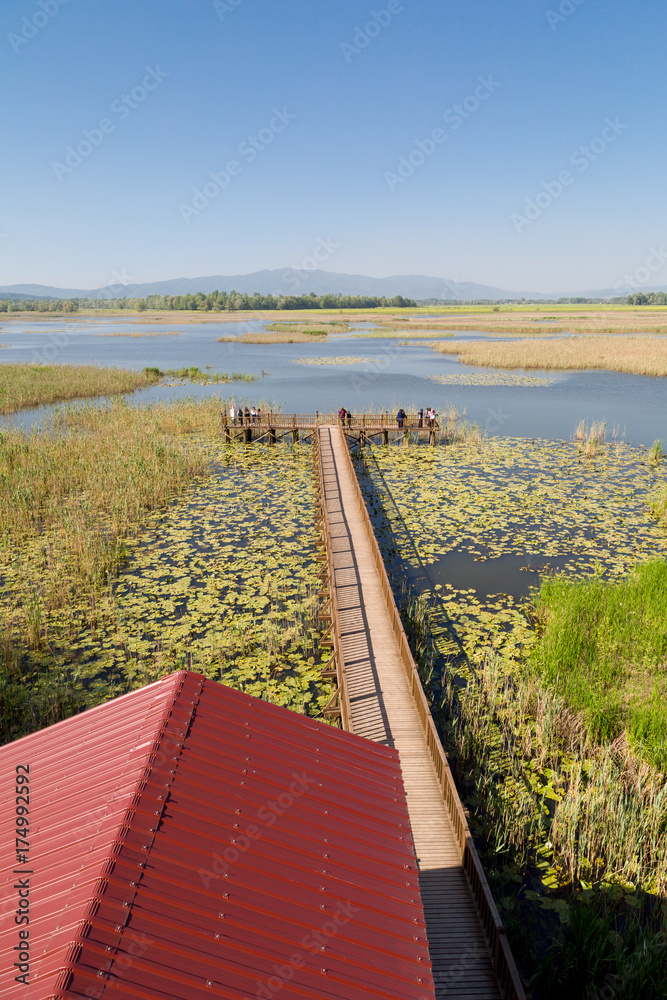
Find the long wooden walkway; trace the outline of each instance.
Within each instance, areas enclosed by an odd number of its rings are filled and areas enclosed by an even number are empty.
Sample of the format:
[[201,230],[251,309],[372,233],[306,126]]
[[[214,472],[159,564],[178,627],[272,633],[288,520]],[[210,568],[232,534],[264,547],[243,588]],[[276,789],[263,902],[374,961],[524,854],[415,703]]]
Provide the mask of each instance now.
[[499,918],[492,903],[484,926],[488,890],[457,798],[453,808],[446,805],[451,777],[446,763],[438,767],[433,752],[432,720],[420,717],[420,704],[406,671],[403,642],[407,643],[388,607],[386,574],[378,569],[378,553],[373,551],[374,537],[369,537],[369,524],[341,426],[326,426],[319,429],[319,456],[324,519],[330,558],[337,643],[339,647],[339,677],[343,682],[343,722],[357,734],[396,748],[400,755],[419,870],[437,998],[480,1000],[508,997],[521,1000],[524,994],[505,941]]

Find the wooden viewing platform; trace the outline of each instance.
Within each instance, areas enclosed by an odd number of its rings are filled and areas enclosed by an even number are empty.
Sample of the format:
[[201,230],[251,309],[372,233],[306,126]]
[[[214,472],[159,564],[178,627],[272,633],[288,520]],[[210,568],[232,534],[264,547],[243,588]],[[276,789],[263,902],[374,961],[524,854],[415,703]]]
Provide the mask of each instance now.
[[386,444],[392,441],[424,440],[432,444],[440,443],[449,439],[448,429],[441,427],[437,419],[431,423],[425,415],[421,421],[415,413],[408,414],[400,427],[395,415],[383,413],[353,414],[342,423],[336,413],[296,414],[270,412],[260,412],[259,417],[232,421],[226,411],[221,414],[223,439],[228,442],[237,441],[248,443],[265,441],[270,444],[283,440],[290,440],[294,443],[312,441],[319,427],[337,425],[343,427],[347,435],[360,441],[373,440]]
[[410,651],[383,562],[352,463],[345,433],[336,419],[330,426],[314,426],[313,441],[322,534],[322,596],[327,599],[320,615],[326,626],[322,644],[331,649],[331,659],[324,676],[337,677],[338,689],[326,710],[341,717],[344,728],[399,750],[417,859],[437,998],[465,1000],[525,1000],[525,995],[506,939],[505,932],[477,855],[458,794]]

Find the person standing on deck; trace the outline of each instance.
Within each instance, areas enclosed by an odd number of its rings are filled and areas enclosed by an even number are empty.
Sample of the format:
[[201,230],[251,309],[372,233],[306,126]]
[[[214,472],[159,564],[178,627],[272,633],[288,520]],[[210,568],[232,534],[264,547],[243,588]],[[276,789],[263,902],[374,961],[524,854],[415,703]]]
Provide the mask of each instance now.
[[235,408],[233,403],[232,403],[229,409],[229,417],[232,424],[235,425],[236,423],[236,413]]
[[424,412],[423,408],[420,408],[418,412],[418,426],[420,429],[423,428],[423,424]]
[[246,405],[244,415],[245,423],[246,425],[250,425],[250,411],[248,407]]
[[352,423],[352,415],[349,409],[346,413],[347,427],[351,429]]
[[252,423],[255,424],[256,422],[256,414],[257,412],[255,406],[253,405],[250,412],[251,413]]

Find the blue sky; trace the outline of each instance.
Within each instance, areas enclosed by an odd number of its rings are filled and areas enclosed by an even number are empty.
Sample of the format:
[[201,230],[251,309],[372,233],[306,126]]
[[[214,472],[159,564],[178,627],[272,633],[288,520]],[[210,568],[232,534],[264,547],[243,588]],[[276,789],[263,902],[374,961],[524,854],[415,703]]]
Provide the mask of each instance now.
[[326,270],[377,275],[419,273],[519,290],[556,291],[608,287],[641,270],[654,249],[650,284],[667,285],[667,212],[664,191],[667,10],[663,0],[459,0],[377,0],[177,0],[7,0],[0,13],[3,154],[0,169],[0,284],[35,282],[67,287],[96,287],[125,278],[138,282],[300,265],[321,241],[337,243],[321,264]]

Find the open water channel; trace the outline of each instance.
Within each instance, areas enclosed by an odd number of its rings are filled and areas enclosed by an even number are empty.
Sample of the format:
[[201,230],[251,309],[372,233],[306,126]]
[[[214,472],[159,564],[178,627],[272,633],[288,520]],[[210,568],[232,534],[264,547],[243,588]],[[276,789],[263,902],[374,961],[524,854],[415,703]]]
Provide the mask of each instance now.
[[[615,432],[630,443],[649,445],[658,438],[667,441],[667,379],[601,371],[569,372],[528,372],[529,377],[547,379],[549,384],[493,385],[494,369],[462,365],[454,355],[440,354],[416,343],[403,346],[398,339],[355,339],[354,331],[332,337],[326,342],[261,345],[217,342],[219,336],[238,336],[251,330],[262,330],[268,321],[208,322],[162,325],[122,320],[37,320],[4,322],[0,330],[0,359],[5,362],[96,364],[141,369],[146,366],[175,369],[193,366],[220,372],[244,372],[260,376],[252,385],[162,385],[133,394],[131,400],[138,403],[190,396],[222,395],[274,402],[288,412],[336,411],[341,405],[356,411],[434,406],[438,413],[452,405],[491,435],[569,440],[578,421],[607,420],[609,438]],[[28,426],[45,415],[42,409],[5,418],[4,422]],[[456,377],[480,374],[482,384],[439,384],[432,376]],[[297,360],[357,358],[353,364],[301,364]],[[176,336],[127,338],[107,335],[124,333],[175,332]],[[458,339],[487,339],[489,334],[470,332],[456,334]],[[370,332],[374,324],[359,324],[356,332]]]

